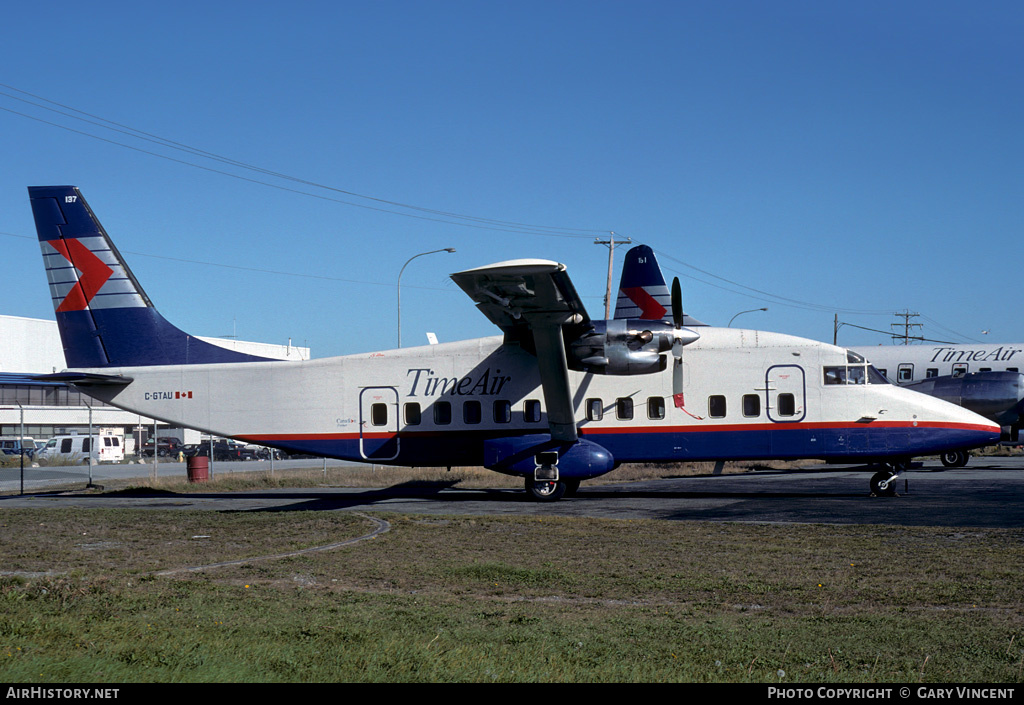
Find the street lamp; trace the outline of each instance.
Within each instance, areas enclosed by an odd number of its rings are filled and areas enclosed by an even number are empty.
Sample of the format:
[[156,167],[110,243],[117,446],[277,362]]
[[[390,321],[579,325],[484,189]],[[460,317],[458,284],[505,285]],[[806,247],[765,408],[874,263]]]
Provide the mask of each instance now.
[[401,269],[398,277],[397,288],[398,314],[398,348],[401,348],[401,302],[400,285],[402,274],[404,270],[412,260],[425,255],[442,252],[454,253],[456,248],[444,248],[442,249],[434,250],[417,254],[407,260]]
[[767,311],[769,308],[763,307],[764,308],[753,309],[739,312],[732,317],[727,327],[731,327],[732,322],[734,321],[736,317],[745,313],[760,311]]

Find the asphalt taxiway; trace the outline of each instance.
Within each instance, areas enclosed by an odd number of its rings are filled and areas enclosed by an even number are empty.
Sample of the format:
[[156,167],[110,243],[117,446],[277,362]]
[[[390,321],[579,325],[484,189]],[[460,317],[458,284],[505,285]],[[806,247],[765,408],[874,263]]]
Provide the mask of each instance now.
[[0,497],[0,509],[18,507],[132,507],[142,509],[179,509],[225,511],[306,511],[311,510],[385,512],[440,515],[511,515],[774,523],[883,524],[917,526],[1011,528],[1024,527],[1024,457],[989,457],[973,458],[966,468],[949,469],[932,460],[915,465],[897,480],[897,497],[871,497],[867,483],[873,471],[865,466],[818,466],[797,471],[763,471],[717,476],[684,477],[583,487],[576,496],[551,503],[530,502],[523,491],[455,489],[442,483],[415,483],[372,489],[316,488],[215,493],[138,491],[129,494],[43,493]]

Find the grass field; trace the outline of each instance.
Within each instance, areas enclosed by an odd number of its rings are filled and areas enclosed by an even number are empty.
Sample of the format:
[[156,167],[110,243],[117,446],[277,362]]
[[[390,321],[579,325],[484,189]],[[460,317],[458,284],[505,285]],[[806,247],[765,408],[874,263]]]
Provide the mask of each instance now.
[[[1024,676],[1024,582],[1019,571],[1024,531],[860,526],[793,526],[539,518],[429,517],[373,514],[390,522],[390,530],[374,539],[298,557],[257,559],[364,535],[375,527],[367,517],[347,512],[205,512],[135,509],[13,509],[0,515],[0,681],[42,683],[405,681],[532,682],[1020,682]],[[191,571],[179,570],[244,558],[252,562]]]

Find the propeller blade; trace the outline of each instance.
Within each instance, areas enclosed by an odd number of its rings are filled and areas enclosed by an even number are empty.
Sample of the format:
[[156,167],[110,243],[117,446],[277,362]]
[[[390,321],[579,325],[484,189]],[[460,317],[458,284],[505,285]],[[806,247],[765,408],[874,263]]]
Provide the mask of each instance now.
[[680,334],[683,321],[683,313],[680,281],[676,276],[673,280],[671,292],[671,302],[673,322],[676,329],[676,335],[672,345],[673,363],[673,400],[675,407],[684,409],[682,354],[683,344]]
[[[675,357],[673,367],[673,402],[676,407],[681,409],[684,407],[683,390],[683,369],[681,355]],[[680,344],[680,351],[682,346]]]
[[680,282],[677,276],[673,280],[671,295],[671,302],[673,321],[676,328],[681,328],[683,323],[683,313]]

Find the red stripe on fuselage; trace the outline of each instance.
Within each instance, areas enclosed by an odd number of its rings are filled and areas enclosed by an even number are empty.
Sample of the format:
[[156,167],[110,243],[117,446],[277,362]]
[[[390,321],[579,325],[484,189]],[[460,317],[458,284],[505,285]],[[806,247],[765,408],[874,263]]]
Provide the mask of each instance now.
[[[870,424],[851,424],[842,422],[734,424],[699,426],[665,426],[661,427],[643,426],[604,428],[589,428],[585,426],[579,429],[581,435],[594,436],[609,434],[635,434],[694,433],[810,429],[818,430],[837,429],[850,431],[885,428],[924,428],[999,433],[997,428],[979,424],[966,424],[947,422],[885,422],[877,421]],[[398,432],[352,433],[257,435],[242,435],[236,437],[253,443],[270,443],[277,442],[357,439],[386,439],[400,435],[425,437],[429,436],[448,437],[455,435],[477,435],[483,433],[491,435],[521,435],[546,431],[542,429],[518,429],[510,433],[508,429],[490,428],[459,429],[426,431],[413,431],[405,430]]]

